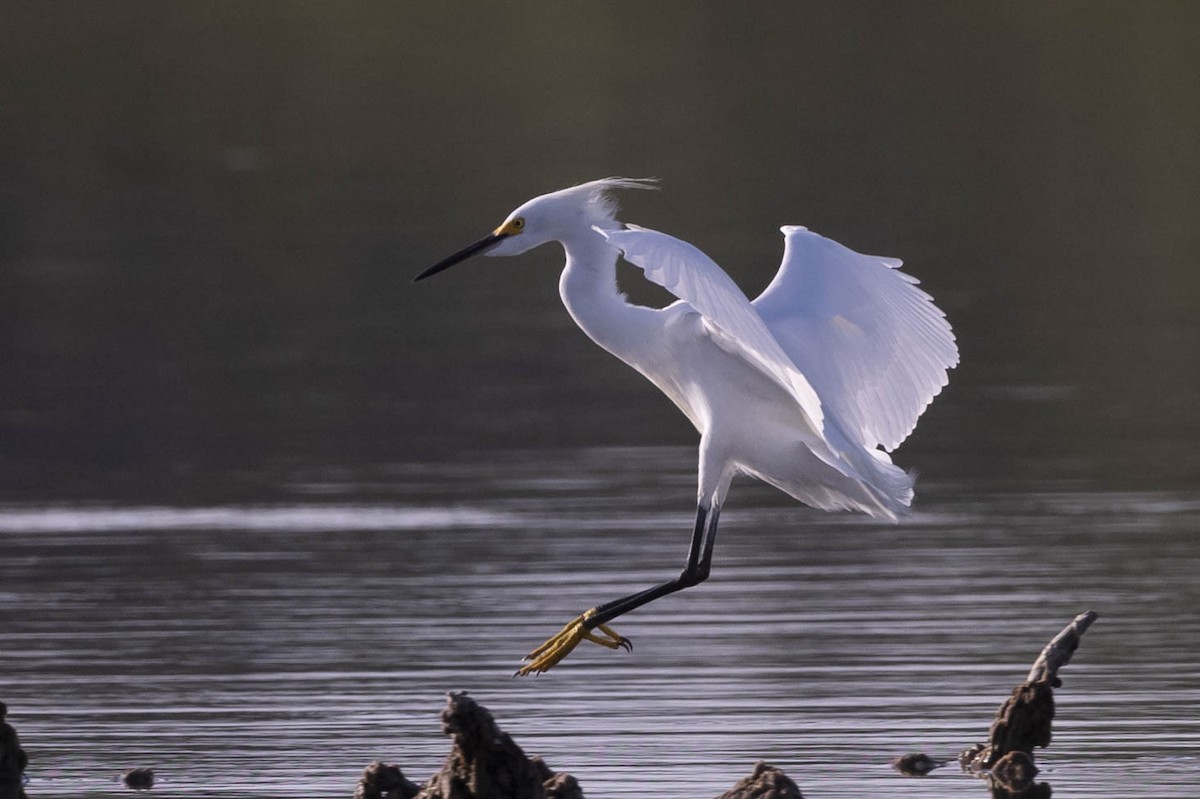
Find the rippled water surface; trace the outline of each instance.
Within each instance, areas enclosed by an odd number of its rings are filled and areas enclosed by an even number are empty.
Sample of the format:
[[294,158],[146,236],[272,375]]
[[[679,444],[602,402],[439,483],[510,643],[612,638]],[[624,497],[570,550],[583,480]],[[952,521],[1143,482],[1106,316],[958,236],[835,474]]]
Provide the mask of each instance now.
[[213,507],[9,505],[0,512],[0,628],[0,693],[32,759],[30,794],[40,796],[118,793],[117,772],[138,764],[157,768],[159,796],[348,796],[362,767],[377,757],[398,763],[418,782],[437,768],[448,749],[437,718],[447,690],[470,690],[525,749],[576,775],[589,796],[705,797],[724,791],[760,758],[784,768],[810,796],[982,796],[987,788],[949,767],[925,779],[900,778],[887,762],[910,750],[946,757],[985,737],[991,715],[1051,636],[1081,610],[1101,614],[1064,673],[1052,746],[1041,756],[1042,777],[1066,797],[1193,797],[1200,750],[1198,495],[1183,493],[1095,493],[1064,485],[998,493],[952,482],[924,484],[918,513],[899,526],[810,512],[755,484],[736,484],[723,523],[710,582],[632,613],[617,627],[637,643],[632,655],[586,646],[546,676],[512,679],[520,655],[582,609],[671,575],[686,554],[692,452],[670,447],[497,454],[478,463],[392,467],[361,501],[363,486],[328,480],[296,485],[294,503]]

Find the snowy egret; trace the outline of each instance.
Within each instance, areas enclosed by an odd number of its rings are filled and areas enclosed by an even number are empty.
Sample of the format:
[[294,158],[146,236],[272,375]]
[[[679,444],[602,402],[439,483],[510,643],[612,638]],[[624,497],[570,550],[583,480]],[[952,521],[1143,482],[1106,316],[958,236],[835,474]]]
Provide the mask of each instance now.
[[[562,244],[567,259],[560,280],[560,297],[573,319],[593,341],[643,374],[676,404],[700,432],[697,512],[684,568],[674,579],[587,610],[527,656],[517,675],[541,673],[556,665],[584,639],[612,649],[632,647],[608,622],[651,601],[702,582],[709,576],[719,513],[734,474],[749,474],[818,509],[849,509],[892,520],[911,504],[913,479],[886,454],[908,437],[922,412],[947,382],[947,370],[959,362],[954,335],[943,313],[894,259],[863,255],[799,226],[783,226],[785,245],[782,265],[770,285],[752,302],[717,264],[690,244],[657,231],[617,222],[614,189],[653,188],[653,180],[608,177],[537,197],[519,206],[491,234],[423,271],[415,280],[426,278],[476,255],[514,256],[551,241]],[[660,310],[633,305],[617,289],[616,268],[619,254],[680,300]]]

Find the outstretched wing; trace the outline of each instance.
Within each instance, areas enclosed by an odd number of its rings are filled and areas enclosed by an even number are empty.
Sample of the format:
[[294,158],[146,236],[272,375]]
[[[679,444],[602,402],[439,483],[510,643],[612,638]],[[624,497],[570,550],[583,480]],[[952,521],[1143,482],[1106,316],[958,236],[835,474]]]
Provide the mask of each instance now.
[[958,351],[951,327],[930,296],[916,286],[918,280],[898,270],[900,260],[860,254],[800,226],[784,226],[785,250],[779,274],[752,304],[789,357],[813,385],[826,408],[847,431],[860,435],[865,446],[893,450],[911,433],[925,408],[947,382],[947,370],[958,364]]
[[629,225],[626,230],[596,230],[611,244],[622,252],[626,260],[643,269],[647,278],[686,302],[702,315],[708,328],[723,347],[734,351],[791,393],[812,422],[814,430],[822,431],[824,414],[817,392],[775,339],[768,327],[745,295],[729,276],[710,258],[691,244],[654,230]]

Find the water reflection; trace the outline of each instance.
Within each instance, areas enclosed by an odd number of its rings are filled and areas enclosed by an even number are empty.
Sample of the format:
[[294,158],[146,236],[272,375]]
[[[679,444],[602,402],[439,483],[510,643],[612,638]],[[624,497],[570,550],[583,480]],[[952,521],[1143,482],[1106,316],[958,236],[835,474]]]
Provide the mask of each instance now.
[[[947,757],[985,736],[987,721],[1051,634],[1083,607],[1102,613],[1064,677],[1053,746],[1041,758],[1042,778],[1067,795],[1120,796],[1152,786],[1157,797],[1190,797],[1197,733],[1190,714],[1200,701],[1192,677],[1199,627],[1187,608],[1200,606],[1194,533],[1200,502],[1195,494],[1093,494],[1048,485],[1042,492],[989,493],[951,482],[923,484],[921,510],[901,526],[807,512],[754,485],[740,487],[726,517],[711,583],[630,617],[620,630],[638,643],[633,656],[581,649],[564,667],[534,680],[509,679],[518,657],[570,614],[672,573],[686,553],[691,453],[683,449],[560,452],[556,461],[507,452],[492,463],[394,468],[394,483],[368,485],[362,496],[394,491],[392,502],[350,500],[359,489],[333,479],[318,481],[320,497],[286,505],[195,508],[9,506],[0,513],[0,623],[7,632],[0,662],[0,689],[33,759],[33,795],[110,789],[112,776],[133,765],[153,766],[165,796],[247,791],[299,796],[345,792],[374,757],[399,761],[415,780],[436,768],[447,749],[436,724],[445,690],[470,689],[525,749],[578,776],[589,796],[689,796],[718,794],[761,757],[782,767],[812,796],[889,795],[960,796],[973,790],[947,768],[919,781],[899,778],[887,763],[906,750]],[[418,499],[422,480],[442,488],[442,497]]]

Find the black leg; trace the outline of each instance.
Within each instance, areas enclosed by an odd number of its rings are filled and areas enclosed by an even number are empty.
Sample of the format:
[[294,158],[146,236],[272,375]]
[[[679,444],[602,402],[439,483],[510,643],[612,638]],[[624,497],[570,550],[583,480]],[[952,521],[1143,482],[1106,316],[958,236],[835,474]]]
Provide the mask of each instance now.
[[584,621],[584,628],[591,630],[639,607],[661,597],[698,584],[709,577],[720,507],[705,508],[701,505],[698,509],[692,538],[685,566],[678,577],[647,589],[598,606]]

